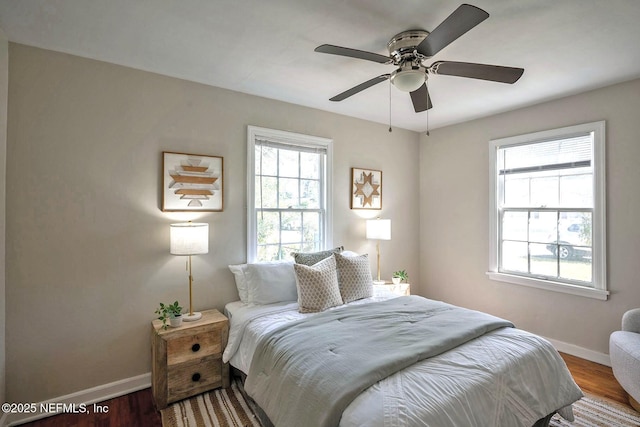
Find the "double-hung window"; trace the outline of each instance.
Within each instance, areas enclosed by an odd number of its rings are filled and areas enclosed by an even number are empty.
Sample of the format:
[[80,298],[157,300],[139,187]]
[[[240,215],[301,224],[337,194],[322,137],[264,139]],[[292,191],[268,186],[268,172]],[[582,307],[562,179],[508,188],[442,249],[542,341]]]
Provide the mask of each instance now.
[[605,198],[604,121],[490,141],[490,202],[490,259],[489,276],[493,279],[601,299],[607,299],[606,275]]
[[248,262],[272,261],[290,258],[290,254],[297,251],[310,252],[324,249],[330,246],[331,226],[331,211],[330,207],[331,179],[332,141],[328,139],[250,126],[248,126],[248,170],[247,254]]

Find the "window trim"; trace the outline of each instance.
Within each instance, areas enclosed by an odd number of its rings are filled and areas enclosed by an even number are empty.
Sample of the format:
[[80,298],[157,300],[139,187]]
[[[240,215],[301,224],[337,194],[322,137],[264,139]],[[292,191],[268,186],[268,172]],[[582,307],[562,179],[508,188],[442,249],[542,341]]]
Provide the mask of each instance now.
[[332,173],[333,153],[333,140],[331,139],[284,131],[265,128],[249,125],[247,131],[247,263],[256,262],[257,256],[257,224],[255,218],[255,143],[256,139],[266,139],[287,144],[313,148],[320,147],[326,150],[324,196],[324,206],[326,213],[325,225],[323,231],[323,238],[325,249],[332,247],[333,225],[332,203],[333,185]]
[[[555,129],[515,136],[497,139],[489,141],[489,181],[490,185],[489,208],[489,270],[487,274],[490,279],[505,282],[559,292],[603,300],[607,300],[610,293],[607,287],[606,260],[606,194],[605,171],[605,121],[598,121]],[[569,137],[573,135],[587,132],[594,132],[593,154],[593,189],[592,246],[593,288],[569,284],[547,279],[523,276],[499,272],[499,227],[498,222],[500,217],[497,200],[498,193],[497,170],[497,152],[500,147],[525,144]]]

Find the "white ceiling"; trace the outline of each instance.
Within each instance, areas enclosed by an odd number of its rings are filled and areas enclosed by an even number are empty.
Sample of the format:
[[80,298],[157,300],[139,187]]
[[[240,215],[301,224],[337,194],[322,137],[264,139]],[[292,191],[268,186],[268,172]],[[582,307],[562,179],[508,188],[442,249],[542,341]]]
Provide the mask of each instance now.
[[[461,0],[25,0],[0,0],[0,26],[10,41],[91,58],[211,85],[382,123],[389,123],[389,84],[382,83],[341,102],[330,102],[329,98],[372,77],[392,71],[393,66],[314,52],[316,46],[327,43],[388,55],[385,44],[396,34],[408,29],[432,30],[461,4]],[[475,62],[525,68],[524,76],[513,85],[447,76],[430,76],[429,89],[434,106],[428,117],[430,129],[488,115],[640,77],[640,0],[470,0],[472,4],[488,12],[490,17],[437,54],[432,60]],[[419,131],[426,129],[426,113],[415,114],[408,94],[391,88],[391,119],[393,126]]]

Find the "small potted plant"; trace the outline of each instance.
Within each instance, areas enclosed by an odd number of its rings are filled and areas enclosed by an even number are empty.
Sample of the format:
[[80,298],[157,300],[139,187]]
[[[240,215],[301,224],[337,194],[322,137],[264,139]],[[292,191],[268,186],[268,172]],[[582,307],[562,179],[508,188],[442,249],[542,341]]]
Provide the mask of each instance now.
[[167,320],[169,318],[169,322],[172,327],[179,327],[182,323],[182,308],[176,300],[173,304],[168,304],[160,303],[159,308],[154,312],[159,315],[158,319],[162,321],[162,329],[168,329]]
[[394,272],[392,277],[392,281],[394,284],[398,284],[402,282],[402,281],[407,282],[407,281],[409,277],[406,271],[404,270],[400,270],[395,272]]

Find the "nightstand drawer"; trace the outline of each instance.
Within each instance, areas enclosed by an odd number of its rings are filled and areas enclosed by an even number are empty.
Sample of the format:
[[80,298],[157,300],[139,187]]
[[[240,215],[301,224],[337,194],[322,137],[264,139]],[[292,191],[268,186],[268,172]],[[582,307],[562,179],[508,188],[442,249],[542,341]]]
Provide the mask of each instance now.
[[179,338],[174,338],[167,340],[167,364],[170,366],[201,358],[208,356],[222,353],[221,342],[221,329],[217,328],[213,330],[197,334],[184,336]]
[[220,355],[213,355],[200,359],[194,360],[170,367],[167,374],[168,402],[180,400],[186,397],[194,395],[204,391],[222,386],[222,365]]

